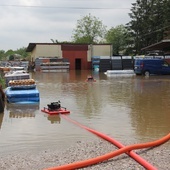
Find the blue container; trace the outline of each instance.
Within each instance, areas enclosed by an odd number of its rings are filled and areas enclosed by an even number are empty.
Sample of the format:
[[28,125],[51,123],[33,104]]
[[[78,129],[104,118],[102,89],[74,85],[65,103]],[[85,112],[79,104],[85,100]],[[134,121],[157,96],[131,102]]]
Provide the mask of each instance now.
[[93,65],[93,70],[95,71],[99,71],[99,65]]
[[8,87],[5,92],[7,98],[7,102],[10,103],[36,103],[40,101],[39,94],[39,92],[37,88],[31,89],[13,89],[10,87]]

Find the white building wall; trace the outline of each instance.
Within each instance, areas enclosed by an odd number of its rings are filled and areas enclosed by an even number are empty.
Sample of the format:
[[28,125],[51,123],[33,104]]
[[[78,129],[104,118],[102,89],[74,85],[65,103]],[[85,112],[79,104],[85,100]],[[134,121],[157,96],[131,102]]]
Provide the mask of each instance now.
[[55,57],[62,58],[62,56],[61,45],[55,45],[57,44],[51,45],[39,45],[37,44],[32,52],[31,57],[34,61],[36,58],[43,57]]
[[92,56],[112,56],[112,45],[110,44],[109,46],[108,44],[106,45],[98,44],[100,45],[89,45],[88,52],[87,51],[88,58],[87,59],[90,63]]

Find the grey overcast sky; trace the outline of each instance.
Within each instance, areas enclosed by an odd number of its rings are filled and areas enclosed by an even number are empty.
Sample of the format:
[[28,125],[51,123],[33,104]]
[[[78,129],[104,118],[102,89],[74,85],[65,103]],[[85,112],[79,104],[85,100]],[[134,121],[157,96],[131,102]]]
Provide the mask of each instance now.
[[15,50],[23,47],[27,47],[29,43],[52,43],[51,39],[62,41],[71,41],[71,37],[76,26],[78,20],[90,13],[93,16],[97,17],[109,29],[118,25],[128,23],[130,20],[129,13],[133,3],[137,0],[0,0],[0,50],[4,50],[6,51],[10,49]]

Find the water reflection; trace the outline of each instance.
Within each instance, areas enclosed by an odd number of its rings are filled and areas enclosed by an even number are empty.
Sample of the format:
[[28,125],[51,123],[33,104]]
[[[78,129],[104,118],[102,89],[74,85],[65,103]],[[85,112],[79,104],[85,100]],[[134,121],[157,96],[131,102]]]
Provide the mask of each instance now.
[[13,104],[7,103],[6,105],[6,109],[9,113],[9,117],[12,118],[26,118],[35,117],[35,111],[38,110],[39,110],[39,104]]
[[56,124],[54,123],[59,124],[60,124],[61,120],[61,119],[59,115],[48,115],[47,118],[51,123],[52,124]]
[[138,78],[134,79],[135,92],[133,96],[133,99],[134,103],[132,109],[132,125],[135,126],[137,134],[142,135],[156,136],[158,134],[162,131],[166,131],[169,132],[170,128],[170,122],[169,124],[170,116],[169,112],[170,108],[169,102],[170,96],[170,87],[169,89],[170,82],[170,78],[169,76],[165,77],[158,77],[154,76],[147,79],[145,78]]

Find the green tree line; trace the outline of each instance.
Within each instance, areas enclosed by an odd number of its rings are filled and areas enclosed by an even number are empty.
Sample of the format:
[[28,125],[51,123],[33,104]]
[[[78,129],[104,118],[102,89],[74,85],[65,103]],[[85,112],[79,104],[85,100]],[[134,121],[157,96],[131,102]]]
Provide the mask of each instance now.
[[29,60],[30,58],[30,53],[26,52],[26,47],[21,47],[23,48],[20,48],[14,51],[12,49],[8,50],[5,52],[4,50],[0,50],[0,60],[17,60],[15,59],[22,60]]

